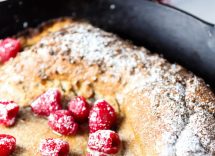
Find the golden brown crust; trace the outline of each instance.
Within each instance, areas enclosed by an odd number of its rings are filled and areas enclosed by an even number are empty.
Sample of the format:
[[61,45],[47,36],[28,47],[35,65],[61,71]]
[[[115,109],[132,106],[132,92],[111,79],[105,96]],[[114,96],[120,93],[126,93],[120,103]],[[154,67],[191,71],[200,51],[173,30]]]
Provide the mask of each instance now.
[[[214,116],[215,110],[215,96],[203,81],[176,64],[171,64],[157,55],[152,55],[144,48],[134,46],[130,43],[122,40],[113,34],[107,33],[86,23],[76,22],[72,22],[69,26],[47,36],[30,48],[20,53],[15,59],[11,60],[0,68],[0,98],[11,99],[16,101],[22,108],[22,112],[16,125],[10,129],[6,128],[1,128],[0,133],[7,133],[12,134],[17,138],[19,147],[17,152],[22,155],[31,155],[35,152],[39,142],[42,138],[51,137],[59,137],[48,128],[46,120],[34,116],[28,111],[29,105],[33,99],[50,87],[59,88],[64,95],[64,103],[68,99],[77,94],[94,99],[103,98],[110,102],[118,113],[120,117],[118,126],[118,130],[123,142],[121,155],[176,155],[180,156],[193,155],[215,155],[215,120]],[[79,135],[74,137],[62,137],[69,141],[73,153],[79,155],[84,155],[86,150],[87,131],[83,135]],[[25,120],[21,120],[26,116]]]
[[18,33],[18,34],[13,37],[15,37],[19,39],[22,45],[23,48],[28,47],[33,45],[37,43],[42,38],[53,32],[55,32],[67,26],[73,22],[74,21],[70,18],[57,18],[59,19],[55,19],[48,21],[47,21],[39,25],[36,29],[32,28],[29,28],[23,31]]

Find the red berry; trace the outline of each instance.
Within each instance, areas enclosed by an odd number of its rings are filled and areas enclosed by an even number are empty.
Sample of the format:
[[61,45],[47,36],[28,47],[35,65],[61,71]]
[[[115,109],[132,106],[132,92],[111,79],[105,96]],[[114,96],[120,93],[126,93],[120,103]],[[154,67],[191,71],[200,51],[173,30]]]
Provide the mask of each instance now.
[[101,154],[114,154],[118,153],[118,152],[120,148],[120,139],[117,133],[113,131],[109,130],[99,130],[94,133],[91,133],[89,137],[88,144],[88,151],[90,154],[93,153],[100,153],[101,151]]
[[98,130],[105,130],[109,129],[115,124],[116,120],[116,114],[112,106],[107,103],[107,102],[103,100],[101,101],[97,101],[93,107],[92,108],[89,115],[89,123],[90,133],[96,132]]
[[11,101],[0,101],[0,124],[2,124],[6,126],[10,126],[14,125],[16,118],[17,115],[19,110],[19,107],[15,102]]
[[66,110],[60,110],[56,111],[49,116],[48,119],[49,120],[48,123],[51,128],[58,133],[65,135],[72,135],[76,133],[78,128],[78,124],[77,124],[72,116],[72,113],[70,111]]
[[72,113],[73,116],[75,120],[79,122],[83,122],[87,120],[89,113],[89,109],[90,109],[89,105],[84,97],[79,96],[75,98],[70,101],[69,104],[68,108]]
[[68,156],[69,152],[69,144],[65,141],[58,139],[49,138],[47,139],[42,140],[42,141],[39,146],[39,150],[42,156]]
[[61,103],[60,105],[61,97],[61,93],[56,89],[49,89],[49,90],[38,97],[31,105],[32,110],[35,114],[43,116],[49,116],[50,114],[51,113],[57,110],[60,110],[61,108]]
[[0,155],[3,156],[8,156],[15,150],[16,146],[16,139],[12,136],[4,134],[0,134]]
[[20,50],[21,49],[21,45],[19,41],[15,39],[11,38],[7,38],[3,40],[0,43],[0,62],[4,63],[4,62],[8,61],[11,57],[15,57]]

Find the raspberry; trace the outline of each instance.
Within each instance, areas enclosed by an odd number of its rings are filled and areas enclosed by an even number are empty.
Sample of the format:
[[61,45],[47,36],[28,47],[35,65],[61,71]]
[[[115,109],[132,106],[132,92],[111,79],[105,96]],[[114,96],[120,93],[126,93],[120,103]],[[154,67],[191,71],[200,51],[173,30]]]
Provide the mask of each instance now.
[[0,42],[0,62],[4,63],[5,62],[9,60],[10,58],[15,57],[20,50],[21,49],[21,45],[19,41],[15,39],[11,38],[7,38],[1,41]]
[[89,109],[90,109],[89,105],[84,97],[79,96],[75,98],[70,101],[69,104],[68,108],[72,113],[73,116],[75,120],[79,122],[83,122],[87,120],[89,113]]
[[60,110],[61,108],[61,103],[60,105],[61,97],[61,93],[56,89],[49,89],[49,90],[38,97],[31,105],[32,110],[35,114],[43,116],[49,116],[50,114],[51,113],[57,110]]
[[109,130],[99,130],[94,133],[91,133],[89,137],[88,144],[88,150],[89,154],[93,153],[97,153],[101,155],[102,154],[114,154],[118,153],[118,152],[120,148],[120,139],[117,133],[113,131]]
[[68,156],[69,152],[69,144],[65,141],[58,139],[49,138],[47,139],[42,140],[39,146],[39,150],[42,156]]
[[109,129],[113,126],[116,121],[116,114],[112,106],[107,103],[107,102],[103,100],[101,101],[97,101],[93,107],[92,108],[89,115],[89,125],[90,133],[96,132],[98,130],[105,130]]
[[71,112],[67,110],[59,110],[57,111],[56,111],[49,116],[48,119],[49,120],[48,123],[51,128],[58,133],[65,135],[72,135],[76,133],[78,128],[78,124],[76,123],[75,122]]
[[0,124],[7,126],[11,126],[14,125],[16,117],[18,113],[19,109],[19,107],[15,102],[11,101],[0,101]]
[[16,139],[12,136],[4,134],[0,134],[0,155],[3,156],[8,156],[15,150],[16,146]]

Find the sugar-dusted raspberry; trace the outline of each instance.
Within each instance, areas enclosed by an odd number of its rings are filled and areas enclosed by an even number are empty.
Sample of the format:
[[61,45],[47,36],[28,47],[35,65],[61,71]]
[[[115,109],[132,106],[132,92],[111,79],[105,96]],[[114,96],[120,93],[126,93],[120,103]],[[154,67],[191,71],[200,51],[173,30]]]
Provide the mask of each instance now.
[[61,93],[56,89],[50,89],[44,93],[37,98],[31,105],[32,110],[35,114],[43,116],[49,116],[50,114],[51,113],[57,110],[60,110],[61,108],[61,103],[60,105],[61,97]]
[[112,106],[105,101],[104,100],[100,100],[96,102],[92,108],[89,115],[89,125],[90,133],[96,132],[98,130],[104,130],[111,129],[111,127],[115,124],[116,120],[116,114]]
[[4,134],[0,134],[0,155],[3,156],[8,156],[15,150],[16,146],[16,139],[12,136]]
[[51,114],[48,118],[48,123],[51,128],[56,132],[64,135],[72,135],[76,134],[76,133],[78,129],[78,125],[75,121],[73,117],[71,112],[67,110],[59,110],[52,113]]
[[77,97],[73,99],[69,102],[68,109],[71,111],[74,118],[77,122],[82,122],[86,121],[89,115],[89,109],[90,109],[89,105],[84,97],[80,96]]
[[20,50],[21,49],[21,45],[19,41],[16,39],[11,38],[7,38],[5,39],[0,41],[0,62],[3,63],[9,60],[10,58],[15,57]]
[[115,154],[119,152],[120,146],[120,139],[117,133],[113,131],[109,130],[99,130],[94,133],[91,133],[89,137],[88,144],[88,153],[90,154],[94,153],[103,154]]
[[4,125],[5,126],[10,126],[14,125],[16,118],[17,115],[19,110],[19,107],[15,102],[11,101],[0,101],[0,124]]
[[39,150],[41,155],[44,156],[68,156],[69,152],[69,144],[65,141],[58,139],[49,138],[47,139],[42,140],[39,146]]

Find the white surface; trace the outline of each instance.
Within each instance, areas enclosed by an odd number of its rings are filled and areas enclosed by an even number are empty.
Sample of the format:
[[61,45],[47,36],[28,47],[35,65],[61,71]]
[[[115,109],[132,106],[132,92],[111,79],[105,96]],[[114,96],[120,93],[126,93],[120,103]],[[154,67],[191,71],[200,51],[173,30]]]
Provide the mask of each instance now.
[[215,24],[215,0],[171,0],[172,5],[176,6],[181,9],[190,13],[208,22]]

